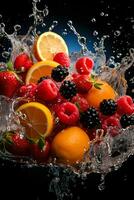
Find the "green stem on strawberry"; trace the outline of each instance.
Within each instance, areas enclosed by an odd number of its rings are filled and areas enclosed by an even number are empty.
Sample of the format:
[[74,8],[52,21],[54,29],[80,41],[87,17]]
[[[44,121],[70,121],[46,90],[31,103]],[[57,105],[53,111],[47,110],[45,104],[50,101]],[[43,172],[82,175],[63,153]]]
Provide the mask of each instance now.
[[96,83],[95,77],[92,73],[91,76],[89,80],[93,85],[96,89],[101,89],[101,86],[104,84],[97,82]]

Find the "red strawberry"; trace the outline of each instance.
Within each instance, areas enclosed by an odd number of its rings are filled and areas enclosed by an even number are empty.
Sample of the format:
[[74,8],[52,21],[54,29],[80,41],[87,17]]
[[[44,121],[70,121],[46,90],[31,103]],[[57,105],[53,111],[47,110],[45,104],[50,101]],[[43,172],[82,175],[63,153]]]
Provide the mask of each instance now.
[[11,98],[13,97],[20,85],[20,81],[19,81],[17,76],[14,72],[10,71],[1,71],[0,74],[0,95],[3,95],[8,97]]
[[91,72],[94,65],[94,62],[91,58],[87,57],[83,57],[79,59],[78,59],[75,66],[78,73],[81,74],[89,75]]
[[50,149],[50,142],[47,140],[39,139],[38,143],[32,144],[31,147],[31,153],[33,158],[39,162],[45,162],[47,159],[49,155]]
[[6,147],[8,151],[15,155],[18,155],[25,156],[29,155],[30,145],[27,139],[25,138],[23,137],[25,136],[18,134],[20,133],[8,133],[6,136]]
[[33,64],[33,63],[29,56],[25,53],[22,53],[16,57],[14,64],[14,68],[15,70],[24,72],[28,70]]
[[78,94],[77,95],[73,97],[71,101],[73,102],[71,103],[74,103],[78,108],[80,112],[83,112],[87,110],[89,106],[89,105],[87,101],[82,95]]
[[78,92],[81,93],[87,93],[91,88],[93,84],[90,82],[89,77],[88,75],[82,75],[78,74],[76,75],[77,74],[73,75],[73,80],[75,83],[77,87]]
[[46,79],[44,80],[40,83],[37,85],[37,91],[36,93],[37,99],[40,99],[44,101],[49,101],[53,100],[57,97],[58,91],[58,89],[55,83],[50,79]]
[[37,85],[33,83],[30,84],[26,85],[25,85],[21,87],[20,88],[18,94],[18,96],[25,97],[34,98],[35,96],[36,91],[37,87]]
[[67,67],[71,66],[70,65],[70,59],[68,55],[62,52],[58,53],[55,55],[53,60],[57,62],[61,65]]

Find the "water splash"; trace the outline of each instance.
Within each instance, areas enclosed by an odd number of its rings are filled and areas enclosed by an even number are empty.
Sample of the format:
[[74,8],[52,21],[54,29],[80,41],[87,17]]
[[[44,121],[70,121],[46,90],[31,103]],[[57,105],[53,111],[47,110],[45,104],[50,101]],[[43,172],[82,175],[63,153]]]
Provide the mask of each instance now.
[[39,0],[33,0],[32,5],[33,5],[32,10],[32,14],[29,15],[29,17],[33,17],[34,21],[33,22],[33,26],[31,27],[33,35],[36,36],[37,27],[38,25],[43,24],[44,27],[44,19],[49,13],[48,7],[46,5],[45,8],[43,10],[39,10],[37,7],[37,4],[41,1]]
[[[86,153],[82,162],[78,164],[78,162],[75,166],[55,165],[55,161],[46,164],[41,166],[44,168],[47,166],[49,167],[49,173],[54,175],[52,179],[49,186],[49,191],[54,192],[59,200],[64,199],[69,193],[71,198],[72,194],[69,187],[70,183],[73,184],[76,182],[75,175],[79,176],[83,181],[87,176],[87,175],[93,172],[102,174],[101,181],[100,185],[98,186],[100,190],[103,190],[104,188],[105,175],[115,168],[116,171],[129,156],[134,154],[134,138],[133,129],[134,127],[130,127],[124,130],[120,129],[117,136],[111,138],[112,127],[110,127],[107,134],[99,144],[92,142],[90,151]],[[125,71],[129,68],[134,65],[134,48],[130,49],[128,55],[121,59],[119,63],[116,62],[116,58],[112,56],[108,59],[106,59],[105,44],[105,40],[110,36],[105,35],[98,41],[94,43],[94,52],[90,51],[87,46],[87,39],[79,34],[75,28],[72,21],[68,21],[67,25],[76,37],[81,48],[81,52],[72,52],[70,56],[72,63],[72,71],[73,69],[73,63],[79,58],[83,56],[89,56],[94,60],[95,64],[94,71],[98,74],[101,79],[106,81],[110,83],[118,93],[120,95],[126,94],[126,90],[127,86],[124,75]],[[17,24],[14,27],[14,33],[10,35],[5,32],[5,24],[3,23],[0,24],[0,37],[7,37],[11,43],[11,47],[8,48],[9,51],[3,50],[3,56],[7,59],[11,51],[11,58],[13,62],[15,58],[20,52],[24,51],[30,54],[35,38],[38,32],[38,26],[46,27],[46,24],[44,23],[44,19],[48,14],[48,9],[46,6],[44,10],[38,10],[37,5],[41,0],[33,0],[33,13],[29,16],[33,18],[33,26],[31,26],[25,36],[20,36],[18,34],[21,30],[21,26]],[[13,106],[15,102],[4,97],[0,96],[0,136],[2,136],[3,132],[8,131],[19,130],[20,132],[24,132],[24,128],[20,126],[19,119],[20,116],[16,116],[13,109]],[[8,158],[13,161],[19,162],[29,168],[34,167],[39,167],[39,165],[33,160],[29,158],[18,158],[17,156],[17,161],[15,156],[7,155],[0,153],[4,159]],[[49,27],[49,31],[53,31],[59,22],[53,21],[52,25]],[[116,30],[113,35],[117,38],[121,34],[120,30]],[[106,17],[109,15],[103,12],[99,15]],[[118,60],[123,55],[119,52],[117,56]],[[92,17],[91,22],[95,24],[96,19]],[[95,30],[93,34],[94,36],[98,36],[98,32]],[[67,30],[66,28],[62,34],[68,34]],[[1,67],[5,64],[1,63]],[[110,68],[109,66],[114,66]]]
[[78,42],[81,47],[83,55],[84,53],[85,55],[88,51],[86,38],[83,36],[82,36],[78,33],[73,25],[73,23],[70,19],[70,21],[68,21],[67,25],[68,25],[70,29],[74,34],[75,36],[76,34],[77,40]]
[[50,26],[48,30],[51,31],[53,31],[56,26],[58,25],[58,21],[53,21],[51,26]]

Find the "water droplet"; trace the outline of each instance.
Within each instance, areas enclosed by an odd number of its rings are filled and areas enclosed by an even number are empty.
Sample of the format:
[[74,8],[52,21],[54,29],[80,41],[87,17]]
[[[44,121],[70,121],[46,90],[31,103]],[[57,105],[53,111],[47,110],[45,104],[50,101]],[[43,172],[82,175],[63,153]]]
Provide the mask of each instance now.
[[41,31],[37,31],[37,35],[40,35],[41,33]]
[[94,19],[93,17],[91,20],[92,23],[95,23],[96,21],[95,17]]
[[71,20],[69,20],[67,24],[70,26],[72,26],[72,24],[73,24]]
[[2,16],[0,13],[0,18],[1,20]]
[[59,21],[53,21],[51,26],[49,27],[49,31],[51,31],[57,26],[58,22]]
[[97,36],[98,35],[98,31],[95,30],[93,33],[93,36]]
[[20,30],[21,29],[21,25],[17,24],[14,26],[14,29],[16,32]]
[[42,27],[46,27],[46,24],[44,23],[42,23]]
[[101,11],[100,16],[104,16],[105,14],[106,13],[102,12]]
[[66,35],[68,34],[67,29],[64,29],[63,33],[61,34]]
[[0,26],[0,28],[4,28],[3,29],[5,28],[5,24],[3,23],[1,23]]
[[2,57],[6,59],[10,56],[10,53],[6,51],[5,50],[2,54]]
[[120,58],[122,55],[122,53],[118,53],[117,56],[117,58]]
[[114,32],[114,36],[118,37],[119,35],[120,37],[121,31],[117,30]]
[[106,12],[105,17],[108,17],[110,15],[107,13]]
[[12,50],[12,48],[10,46],[8,49],[8,52],[11,52]]

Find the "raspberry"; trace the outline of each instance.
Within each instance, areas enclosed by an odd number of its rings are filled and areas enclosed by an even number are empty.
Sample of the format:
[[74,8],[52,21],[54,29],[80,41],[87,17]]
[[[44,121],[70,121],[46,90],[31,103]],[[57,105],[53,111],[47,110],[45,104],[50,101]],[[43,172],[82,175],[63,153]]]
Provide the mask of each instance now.
[[106,132],[109,126],[116,127],[120,127],[119,119],[114,116],[109,116],[111,117],[108,117],[104,120],[102,124],[102,127]]
[[77,91],[75,83],[73,81],[65,80],[62,84],[59,91],[60,91],[61,96],[62,96],[66,99],[70,99],[74,96],[76,95]]
[[33,98],[35,95],[37,87],[37,85],[33,83],[30,84],[22,86],[19,90],[19,92],[18,96],[25,97]]
[[67,76],[69,75],[68,69],[66,67],[62,66],[58,65],[60,66],[58,66],[52,70],[51,76],[53,79],[54,80],[57,82],[59,82],[63,81],[66,77]]
[[89,76],[87,75],[82,75],[78,74],[77,76],[76,74],[72,76],[74,77],[73,80],[75,82],[77,89],[79,93],[86,93],[91,89],[92,85],[92,84],[89,80]]
[[115,114],[115,113],[117,109],[117,104],[114,100],[110,99],[106,100],[105,98],[100,104],[100,111],[105,115],[111,115]]
[[87,110],[89,106],[87,101],[82,95],[78,94],[72,98],[71,102],[75,104],[78,108],[80,112],[83,112]]
[[94,107],[92,107],[88,108],[85,112],[82,112],[80,118],[80,122],[82,123],[83,127],[87,128],[89,130],[95,128],[99,128],[101,124],[99,117],[99,113],[97,111]]
[[118,113],[121,115],[125,114],[130,115],[133,113],[134,113],[134,110],[133,101],[131,97],[127,95],[120,97],[117,101],[118,109]]
[[68,55],[62,52],[58,53],[55,55],[53,60],[57,62],[61,65],[65,67],[69,67],[70,65],[70,59]]
[[57,114],[61,122],[65,123],[63,124],[72,125],[74,124],[78,121],[79,117],[79,111],[77,107],[77,106],[72,103],[68,102],[61,104],[60,108],[58,110]]
[[91,72],[94,65],[94,62],[91,58],[87,57],[83,57],[79,59],[78,59],[75,66],[78,73],[81,74],[89,75]]
[[134,115],[131,115],[129,116],[125,114],[121,116],[120,123],[123,129],[124,128],[125,128],[131,125],[134,125]]
[[50,79],[46,79],[42,81],[42,82],[38,84],[37,89],[37,93],[36,91],[37,98],[38,98],[45,101],[50,101],[56,98],[58,93],[58,89],[55,83]]

